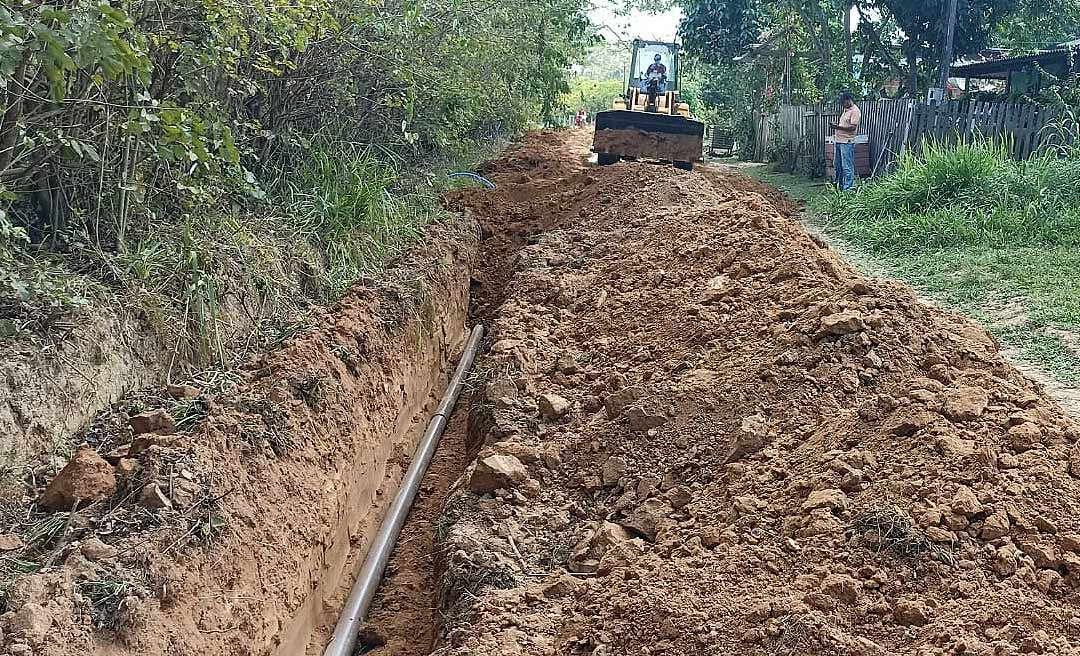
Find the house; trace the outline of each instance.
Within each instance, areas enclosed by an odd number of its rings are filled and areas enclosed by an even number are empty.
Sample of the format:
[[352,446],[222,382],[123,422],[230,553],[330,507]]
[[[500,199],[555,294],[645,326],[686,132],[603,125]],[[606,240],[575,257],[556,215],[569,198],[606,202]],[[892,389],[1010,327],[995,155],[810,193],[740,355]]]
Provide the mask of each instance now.
[[[1044,88],[1049,81],[1042,71],[1058,77],[1066,75],[1074,69],[1074,61],[1080,53],[1080,38],[1044,49],[1037,50],[1025,55],[1011,56],[1001,51],[988,52],[970,60],[958,62],[951,67],[950,76],[971,81],[997,81],[1004,84],[1005,93],[1009,95],[1034,94]],[[972,89],[973,85],[965,82],[965,89]]]

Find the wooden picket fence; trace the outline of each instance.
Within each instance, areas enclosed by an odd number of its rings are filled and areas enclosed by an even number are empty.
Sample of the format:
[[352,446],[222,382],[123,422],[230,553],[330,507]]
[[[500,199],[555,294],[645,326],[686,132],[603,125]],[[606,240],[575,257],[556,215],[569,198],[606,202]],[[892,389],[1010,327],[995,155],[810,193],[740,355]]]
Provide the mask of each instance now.
[[[990,138],[1004,143],[1016,159],[1025,159],[1046,148],[1044,127],[1058,115],[1055,109],[1031,103],[1000,103],[956,101],[937,106],[929,106],[905,99],[859,102],[863,117],[860,133],[868,134],[872,172],[878,174],[892,170],[905,150],[918,151],[927,139],[949,144],[979,138]],[[821,103],[814,105],[785,105],[765,121],[770,127],[759,132],[755,152],[762,161],[766,153],[782,152],[803,170],[819,171],[825,159],[825,137],[830,134],[829,125],[838,121],[841,107],[833,103]]]

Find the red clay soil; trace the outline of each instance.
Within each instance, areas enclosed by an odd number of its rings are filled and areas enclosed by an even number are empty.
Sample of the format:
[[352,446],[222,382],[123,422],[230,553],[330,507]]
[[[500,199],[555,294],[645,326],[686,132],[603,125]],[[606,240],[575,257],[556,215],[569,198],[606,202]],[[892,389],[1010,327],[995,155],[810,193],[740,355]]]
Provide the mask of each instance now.
[[385,575],[360,635],[360,646],[379,656],[424,656],[431,653],[434,644],[438,605],[437,601],[438,575],[435,560],[435,542],[443,507],[452,485],[467,464],[465,445],[467,412],[457,411],[450,419],[392,555]]
[[[463,341],[473,226],[450,222],[433,227],[428,239],[378,280],[359,285],[338,305],[315,316],[314,325],[248,364],[235,388],[218,398],[194,398],[190,408],[202,408],[208,417],[185,430],[160,412],[130,420],[120,411],[96,424],[88,433],[101,456],[83,454],[76,470],[33,480],[26,499],[8,499],[0,541],[5,570],[45,566],[39,573],[18,577],[0,598],[8,612],[0,618],[0,654],[18,656],[144,655],[149,656],[297,656],[309,649],[320,654],[324,627],[350,583],[440,394]],[[64,495],[59,507],[68,508],[79,498],[86,502],[71,519],[34,503]],[[45,481],[56,494],[37,497]]]
[[[499,189],[457,193],[452,202],[477,217],[490,239],[503,240],[493,279],[508,283],[490,308],[492,351],[477,365],[489,375],[470,415],[470,450],[477,455],[448,498],[442,522],[439,656],[491,655],[768,654],[935,655],[1080,654],[1080,452],[1077,427],[1043,391],[1003,360],[992,337],[961,316],[923,304],[901,283],[864,277],[804,231],[789,209],[737,174],[706,170],[687,173],[637,162],[592,169],[583,163],[587,141],[580,132],[534,136],[488,168]],[[501,235],[518,234],[531,229],[524,248]]]

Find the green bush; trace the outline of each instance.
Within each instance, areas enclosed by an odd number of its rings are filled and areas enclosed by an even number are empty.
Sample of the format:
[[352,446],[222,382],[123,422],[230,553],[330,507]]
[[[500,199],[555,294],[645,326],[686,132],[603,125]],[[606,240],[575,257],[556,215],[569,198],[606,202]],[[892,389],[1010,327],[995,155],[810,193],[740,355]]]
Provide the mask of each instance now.
[[833,194],[824,201],[826,215],[852,240],[872,250],[885,253],[910,253],[939,248],[975,245],[994,247],[1056,245],[1080,245],[1080,153],[1061,155],[1048,154],[1025,161],[1013,160],[1004,146],[984,141],[953,145],[926,143],[919,154],[905,153],[896,172],[851,192]]
[[70,305],[72,286],[57,277],[87,277],[138,300],[154,325],[187,327],[203,352],[221,349],[208,338],[223,300],[240,287],[254,289],[259,310],[270,307],[300,278],[315,301],[330,298],[398,250],[422,223],[435,217],[439,174],[454,163],[462,166],[506,138],[551,115],[566,82],[570,61],[594,40],[584,6],[569,0],[509,0],[479,9],[455,0],[302,0],[237,4],[215,0],[131,0],[121,3],[73,0],[0,5],[0,318],[9,322],[6,332],[31,332],[39,309]]

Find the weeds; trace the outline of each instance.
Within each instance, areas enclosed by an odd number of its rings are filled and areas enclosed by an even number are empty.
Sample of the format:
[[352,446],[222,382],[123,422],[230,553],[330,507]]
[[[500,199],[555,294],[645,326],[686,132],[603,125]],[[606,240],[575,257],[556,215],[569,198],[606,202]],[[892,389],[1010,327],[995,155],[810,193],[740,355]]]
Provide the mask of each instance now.
[[420,234],[420,227],[426,223],[435,211],[434,206],[426,196],[419,194],[394,194],[392,190],[398,180],[393,170],[377,161],[368,149],[346,142],[323,142],[312,145],[312,153],[300,170],[296,180],[287,185],[283,192],[288,220],[301,236],[318,247],[325,262],[323,282],[330,298],[338,297],[361,276],[373,272]]
[[227,333],[241,310],[259,332],[259,339],[247,341],[248,347],[276,346],[307,326],[306,307],[337,299],[363,276],[373,276],[421,235],[423,226],[444,215],[436,196],[444,181],[434,170],[450,163],[441,161],[403,181],[394,168],[381,162],[384,154],[354,143],[323,138],[313,142],[311,155],[271,186],[267,206],[257,214],[245,212],[241,206],[193,208],[177,217],[154,216],[129,234],[127,246],[113,251],[98,247],[85,235],[62,233],[61,238],[71,252],[57,254],[9,240],[0,254],[0,337],[35,338],[77,325],[67,318],[80,309],[115,294],[130,298],[123,303],[169,342],[175,362],[228,367],[247,352],[229,353],[230,343],[242,336]]
[[488,565],[478,564],[467,558],[460,560],[451,558],[444,575],[444,588],[452,591],[452,596],[458,598],[464,597],[471,600],[477,598],[481,590],[488,587],[499,589],[508,589],[515,586],[517,579],[512,569],[505,565],[496,564]]
[[895,507],[866,511],[855,518],[849,526],[849,530],[867,539],[878,552],[888,551],[900,556],[916,556],[929,552],[937,555],[940,550],[935,548],[923,532],[915,527],[905,514]]
[[39,551],[44,551],[57,539],[67,526],[70,513],[66,512],[60,512],[42,516],[37,522],[30,527],[25,536],[26,543],[32,549]]
[[0,561],[0,613],[7,613],[14,584],[18,577],[36,572],[41,568],[41,564],[35,562],[13,557],[2,557]]
[[90,603],[95,628],[99,630],[115,630],[119,622],[119,612],[125,599],[133,593],[135,586],[128,580],[118,579],[92,580],[83,581],[78,584],[79,591]]
[[200,421],[206,418],[209,412],[209,402],[204,398],[178,400],[170,410],[170,414],[174,419],[179,430],[186,431],[190,430]]
[[259,425],[248,425],[241,433],[246,443],[251,447],[257,447],[264,439],[277,458],[283,457],[296,446],[296,440],[288,431],[285,415],[280,408],[270,401],[263,399],[246,399],[244,403],[244,410],[260,417]]
[[268,349],[277,348],[292,337],[301,333],[309,328],[311,324],[310,318],[302,315],[283,322],[273,322],[268,328],[264,346]]
[[1080,246],[1080,153],[1061,157],[1049,153],[1024,161],[1013,160],[1004,145],[985,141],[950,145],[927,142],[918,154],[905,153],[895,173],[851,192],[830,194],[822,205],[826,215],[845,238],[873,252],[888,254],[916,253],[931,249],[961,246]]

